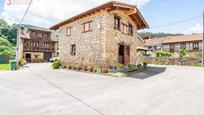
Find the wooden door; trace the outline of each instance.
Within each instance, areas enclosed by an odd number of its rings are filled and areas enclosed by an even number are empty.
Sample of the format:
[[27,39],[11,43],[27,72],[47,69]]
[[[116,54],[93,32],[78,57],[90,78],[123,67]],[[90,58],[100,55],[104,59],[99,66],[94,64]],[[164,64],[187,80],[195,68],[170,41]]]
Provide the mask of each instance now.
[[129,46],[125,46],[125,50],[124,54],[125,52],[124,56],[125,54],[125,59],[124,64],[126,65],[130,63],[130,47]]
[[45,61],[49,61],[50,58],[52,58],[52,53],[50,52],[44,52],[44,59]]

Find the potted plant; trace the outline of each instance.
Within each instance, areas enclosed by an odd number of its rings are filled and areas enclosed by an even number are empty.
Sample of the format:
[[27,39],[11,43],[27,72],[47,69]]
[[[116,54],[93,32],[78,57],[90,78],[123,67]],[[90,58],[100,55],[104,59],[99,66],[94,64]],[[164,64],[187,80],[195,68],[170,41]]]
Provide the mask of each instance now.
[[147,62],[144,62],[143,65],[144,68],[148,67],[147,66]]
[[143,64],[137,64],[137,68],[140,69],[141,69],[142,65]]
[[133,68],[134,70],[135,65],[133,64],[128,64],[128,69],[132,70]]
[[119,72],[124,72],[124,67],[126,67],[122,64],[117,64],[116,67]]

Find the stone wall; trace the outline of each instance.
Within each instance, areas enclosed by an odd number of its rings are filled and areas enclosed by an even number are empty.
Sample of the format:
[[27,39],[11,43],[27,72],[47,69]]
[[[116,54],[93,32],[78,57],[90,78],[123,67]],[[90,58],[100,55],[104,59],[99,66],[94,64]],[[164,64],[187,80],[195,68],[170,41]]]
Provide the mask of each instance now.
[[148,57],[144,59],[146,60],[145,61],[149,63],[155,64],[168,65],[175,65],[190,66],[197,66],[201,65],[201,58],[176,58],[160,57]]

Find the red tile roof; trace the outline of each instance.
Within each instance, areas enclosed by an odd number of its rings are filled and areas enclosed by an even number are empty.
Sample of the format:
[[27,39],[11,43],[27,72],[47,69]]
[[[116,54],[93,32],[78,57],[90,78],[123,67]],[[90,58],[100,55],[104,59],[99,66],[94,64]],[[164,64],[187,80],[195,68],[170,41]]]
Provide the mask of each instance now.
[[139,10],[135,5],[133,5],[125,3],[113,1],[106,3],[92,9],[86,11],[82,13],[68,19],[61,22],[50,27],[50,29],[54,29],[55,30],[59,28],[59,27],[64,25],[65,24],[70,23],[84,17],[85,16],[92,14],[96,12],[104,9],[109,8],[113,10],[116,8],[120,8],[124,10],[124,9],[128,10],[133,9],[135,10],[135,13],[130,15],[130,19],[131,17],[136,24],[137,24],[139,30],[140,29],[149,28],[149,26],[141,14]]
[[168,43],[174,43],[187,42],[198,41],[202,41],[203,37],[203,34],[201,33],[198,33],[194,34],[180,36],[171,36],[165,37],[164,41],[162,42],[163,44]]
[[146,43],[144,44],[147,46],[157,46],[161,45],[164,40],[164,38],[153,38],[145,40]]
[[195,33],[193,34],[188,35],[176,36],[169,36],[161,38],[154,38],[145,40],[146,43],[144,44],[147,46],[158,46],[162,44],[178,43],[185,42],[201,41],[202,41],[203,37],[203,34],[201,33]]

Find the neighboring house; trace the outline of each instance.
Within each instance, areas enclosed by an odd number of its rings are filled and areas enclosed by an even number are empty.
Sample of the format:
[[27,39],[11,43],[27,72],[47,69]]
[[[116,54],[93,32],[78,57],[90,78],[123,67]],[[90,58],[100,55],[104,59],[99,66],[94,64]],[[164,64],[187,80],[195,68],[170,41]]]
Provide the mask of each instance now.
[[138,30],[149,27],[138,9],[135,5],[125,4],[127,3],[116,2],[112,1],[99,6],[82,13],[55,25],[50,28],[51,29],[60,31],[59,46],[59,55],[61,62],[62,60],[62,65],[67,67],[71,65],[90,66],[98,66],[108,68],[106,67],[115,65],[119,63],[123,64],[134,63],[138,62],[142,63],[139,58],[141,56],[137,53],[141,50],[144,50],[144,40],[138,36],[137,31]]
[[52,31],[48,29],[29,25],[21,25],[17,31],[17,53],[16,51],[17,56],[17,60],[19,60],[22,58],[26,60],[28,62],[38,62],[49,61],[50,58],[57,55],[57,51],[58,43],[57,37],[51,37],[52,35]]
[[154,52],[161,50],[163,40],[165,39],[162,38],[150,38],[145,40],[145,45],[149,51]]
[[182,49],[186,49],[191,52],[197,52],[202,50],[202,43],[203,35],[200,33],[192,33],[194,34],[179,36],[173,36],[165,37],[164,41],[162,43],[162,50],[172,52],[178,52]]
[[145,45],[149,50],[153,52],[161,50],[165,51],[174,52],[178,52],[182,49],[186,49],[191,52],[200,51],[202,50],[202,41],[203,37],[202,33],[194,33],[189,35],[175,36],[169,36],[161,38],[150,38],[145,40]]

